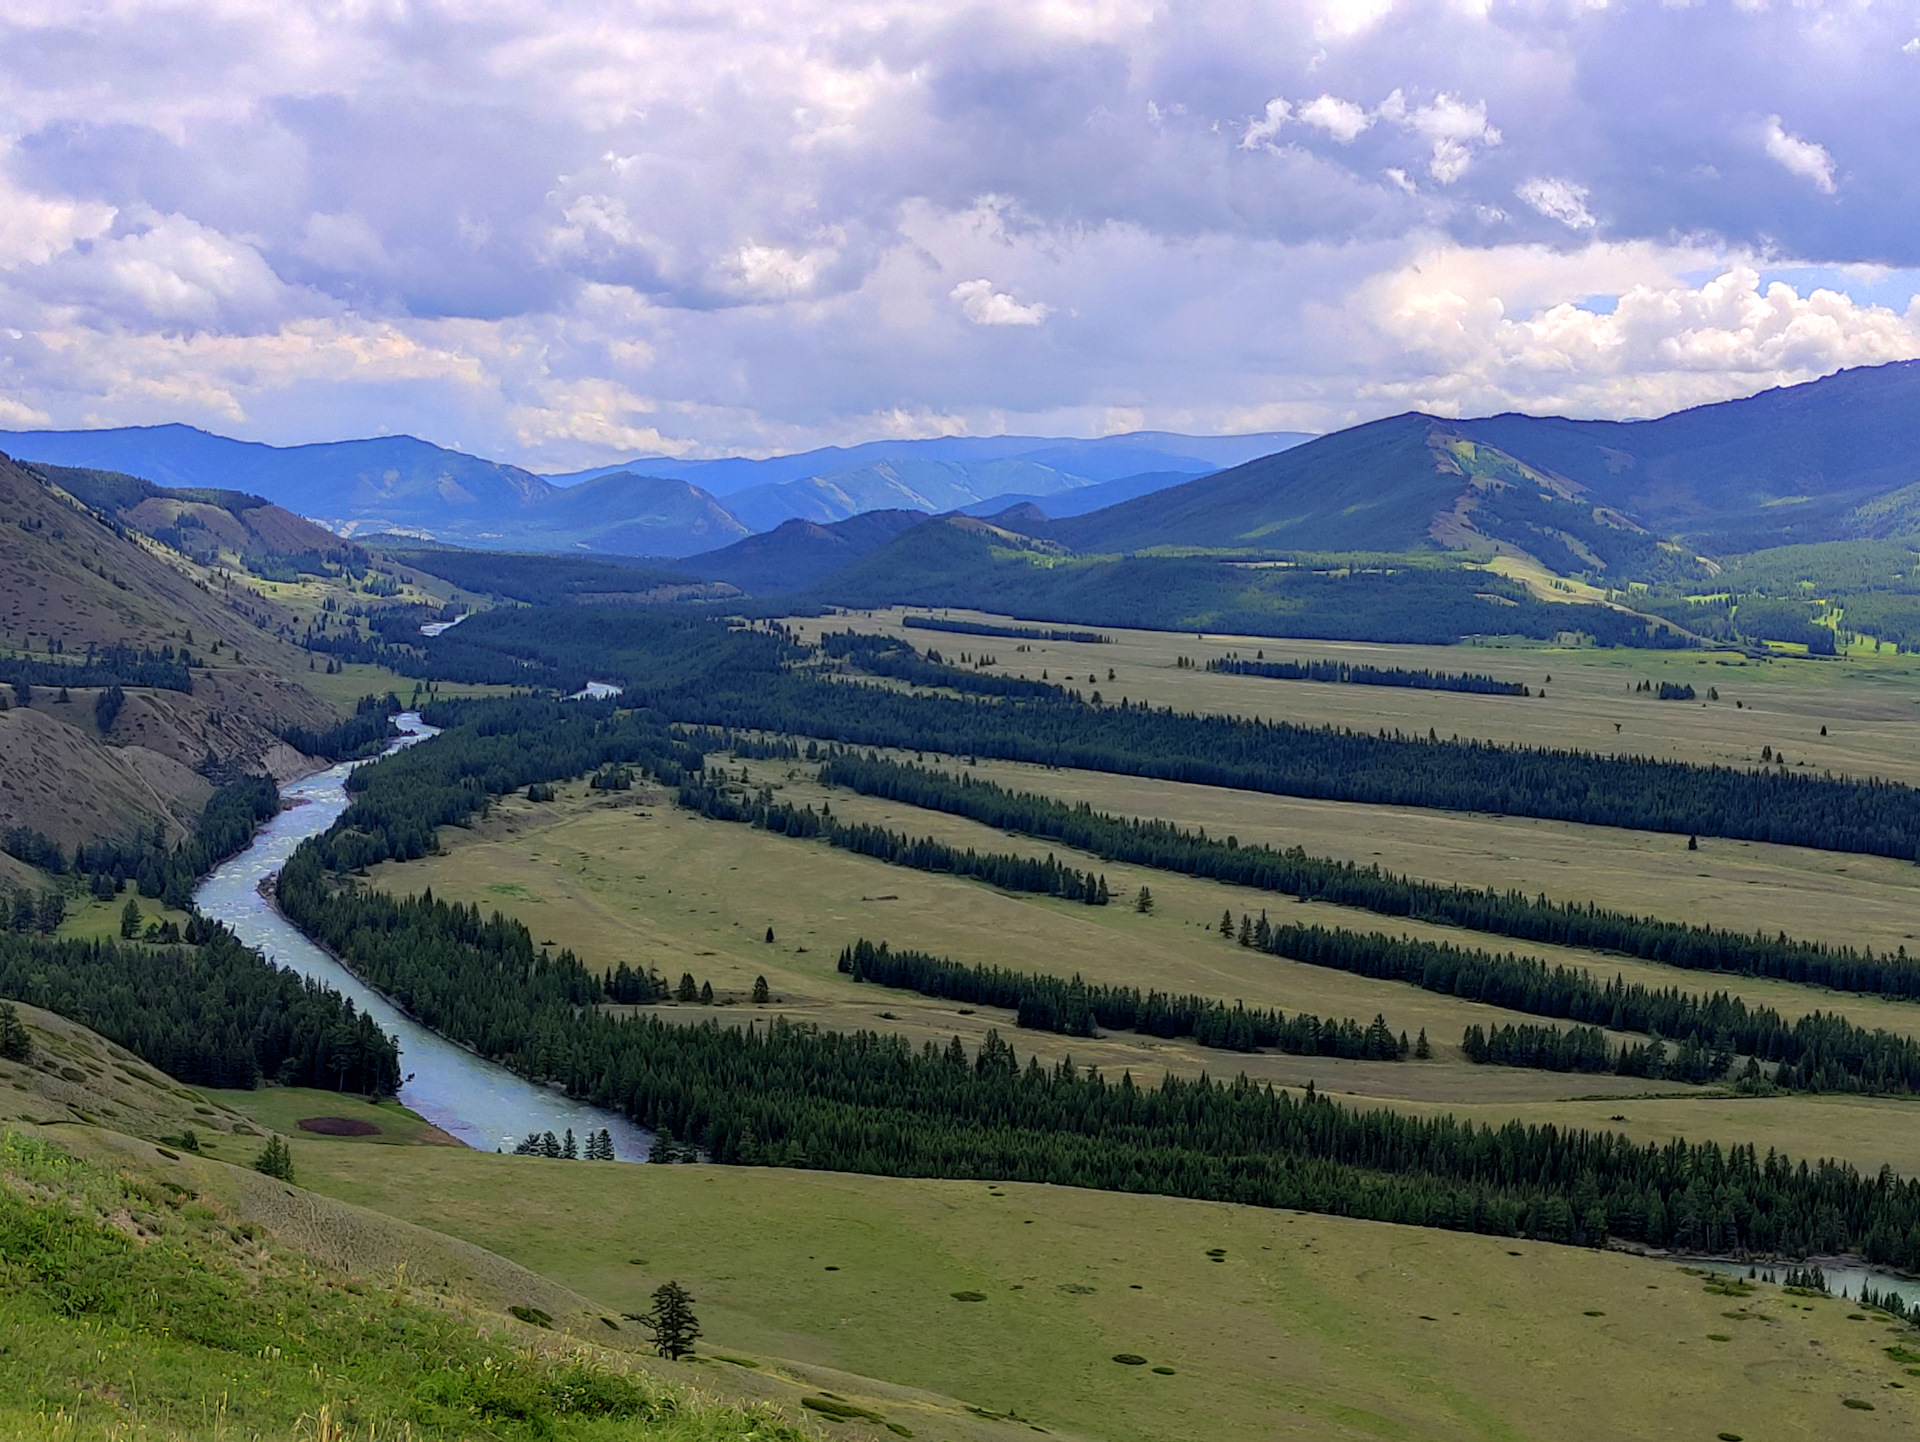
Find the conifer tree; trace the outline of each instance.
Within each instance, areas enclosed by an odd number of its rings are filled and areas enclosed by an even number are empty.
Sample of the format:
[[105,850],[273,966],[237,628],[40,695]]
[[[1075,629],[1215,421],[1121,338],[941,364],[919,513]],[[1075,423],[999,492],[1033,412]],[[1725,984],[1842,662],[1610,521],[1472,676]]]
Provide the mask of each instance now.
[[710,981],[702,983],[699,995],[700,1004],[711,1006],[714,1002],[714,993]]
[[1415,1058],[1421,1060],[1430,1059],[1432,1054],[1430,1044],[1424,1027],[1422,1027],[1415,1042],[1414,1053]]
[[676,1281],[669,1281],[653,1292],[653,1305],[645,1315],[627,1314],[629,1319],[639,1322],[652,1336],[658,1355],[675,1361],[692,1352],[694,1342],[702,1333],[692,1308],[695,1299]]
[[30,1059],[32,1050],[31,1039],[13,1004],[9,1002],[0,1002],[0,1058],[23,1062]]
[[1223,912],[1218,930],[1221,936],[1230,940],[1234,937],[1235,930],[1231,910],[1226,908]]
[[569,1127],[566,1131],[561,1149],[561,1155],[563,1159],[573,1160],[579,1158],[579,1150],[573,1130]]
[[696,1000],[698,992],[696,984],[690,972],[685,972],[679,982],[675,994],[677,1002],[690,1003]]
[[752,991],[752,999],[754,1003],[761,1004],[767,1003],[770,999],[770,987],[764,975],[756,976]]
[[271,1136],[265,1148],[255,1159],[252,1165],[255,1170],[270,1177],[287,1182],[294,1181],[294,1168],[290,1149],[283,1138],[276,1134]]
[[1134,911],[1141,914],[1150,914],[1154,908],[1154,901],[1150,889],[1144,885],[1139,888],[1135,901]]

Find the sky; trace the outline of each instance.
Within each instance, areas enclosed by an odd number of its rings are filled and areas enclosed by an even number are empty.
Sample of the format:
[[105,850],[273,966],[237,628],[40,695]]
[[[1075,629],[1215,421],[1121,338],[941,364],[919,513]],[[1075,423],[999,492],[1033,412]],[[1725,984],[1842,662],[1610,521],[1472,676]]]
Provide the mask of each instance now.
[[1408,409],[1641,417],[1920,352],[1920,1],[1272,0],[1248,3],[597,0],[0,0],[0,428],[180,422],[278,444],[399,432],[552,472],[642,455],[766,454],[862,440],[956,434],[1325,430]]

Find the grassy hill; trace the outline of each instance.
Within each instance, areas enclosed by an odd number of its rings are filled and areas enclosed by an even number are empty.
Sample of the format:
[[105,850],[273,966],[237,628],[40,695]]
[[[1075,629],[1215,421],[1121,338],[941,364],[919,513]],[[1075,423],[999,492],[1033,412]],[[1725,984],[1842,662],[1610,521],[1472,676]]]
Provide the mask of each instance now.
[[826,524],[804,519],[787,520],[768,532],[746,538],[724,548],[686,559],[681,565],[688,573],[729,584],[754,595],[783,594],[816,584],[926,519],[924,511],[884,508]]
[[1600,605],[1544,602],[1522,585],[1456,557],[1437,555],[1302,555],[1277,565],[1230,554],[1073,554],[1060,544],[970,518],[946,516],[908,529],[795,598],[793,604],[869,609],[900,605],[982,609],[1038,621],[1192,632],[1444,644],[1472,635],[1519,635],[1549,641],[1564,634],[1596,637],[1608,644],[1636,643],[1647,635],[1646,619]]
[[[26,1012],[35,1059],[0,1063],[0,1244],[10,1283],[0,1297],[0,1433],[39,1438],[399,1437],[781,1439],[914,1437],[970,1442],[1045,1434],[1109,1439],[1365,1438],[1872,1437],[1915,1420],[1902,1361],[1914,1333],[1834,1300],[1690,1273],[1660,1260],[1259,1209],[1014,1184],[896,1180],[758,1168],[602,1166],[497,1156],[439,1144],[403,1109],[288,1091],[197,1094],[48,1013]],[[694,1361],[668,1365],[646,1355],[631,1312],[668,1276],[692,1290],[707,1334]],[[246,1165],[268,1131],[312,1110],[375,1120],[389,1136],[339,1139],[288,1126],[297,1182],[276,1182]],[[190,1127],[202,1141],[198,1156],[176,1141]]]
[[1408,550],[1426,542],[1435,516],[1450,509],[1464,485],[1459,468],[1445,455],[1442,424],[1426,416],[1408,415],[1364,425],[1176,487],[1056,523],[1048,533],[1079,551],[1131,551],[1160,546],[1305,550]]
[[[1028,1430],[927,1391],[744,1349],[667,1363],[650,1354],[644,1332],[607,1304],[469,1241],[257,1172],[250,1165],[273,1125],[305,1138],[292,1119],[346,1115],[384,1130],[311,1156],[365,1164],[367,1144],[382,1145],[389,1161],[414,1148],[481,1162],[399,1107],[287,1090],[211,1095],[180,1086],[105,1041],[48,1013],[21,1008],[34,1054],[0,1066],[0,1428],[1,1436],[82,1442],[135,1436],[181,1442],[237,1438],[375,1439],[536,1438],[573,1442],[801,1442],[831,1433],[859,1440],[932,1435],[958,1442],[1000,1442]],[[630,1247],[646,1240],[640,1227],[621,1239]]]
[[1366,424],[1177,487],[1054,524],[1046,533],[1083,552],[1177,546],[1400,550],[1428,544],[1502,543],[1534,555],[1554,570],[1602,572],[1632,580],[1662,579],[1676,564],[1657,541],[1672,536],[1716,556],[1782,544],[1910,534],[1920,513],[1920,467],[1913,459],[1920,436],[1920,362],[1844,371],[1810,383],[1645,421],[1587,421],[1509,414],[1474,420],[1448,420],[1414,413]]

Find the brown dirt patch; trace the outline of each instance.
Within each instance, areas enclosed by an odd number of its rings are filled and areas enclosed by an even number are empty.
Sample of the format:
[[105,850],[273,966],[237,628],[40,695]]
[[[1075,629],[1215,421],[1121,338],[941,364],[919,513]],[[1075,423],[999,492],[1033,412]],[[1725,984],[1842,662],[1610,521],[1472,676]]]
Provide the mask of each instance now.
[[338,1117],[312,1117],[299,1119],[296,1124],[302,1131],[329,1136],[356,1137],[380,1135],[383,1129],[376,1124],[358,1119]]

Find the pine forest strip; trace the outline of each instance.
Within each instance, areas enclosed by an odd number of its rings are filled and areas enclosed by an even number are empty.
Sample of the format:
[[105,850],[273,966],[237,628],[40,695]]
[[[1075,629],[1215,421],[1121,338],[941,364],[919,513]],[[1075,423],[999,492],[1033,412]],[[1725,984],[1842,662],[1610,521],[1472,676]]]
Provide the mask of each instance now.
[[1723,1076],[1735,1052],[1777,1064],[1776,1084],[1796,1091],[1920,1092],[1920,1040],[1880,1029],[1868,1030],[1834,1014],[1815,1011],[1789,1024],[1772,1008],[1752,1007],[1723,991],[1706,998],[1674,988],[1658,991],[1616,978],[1604,985],[1583,969],[1421,940],[1311,926],[1270,926],[1264,915],[1256,925],[1242,919],[1241,934],[1251,931],[1250,945],[1272,954],[1365,977],[1409,982],[1426,990],[1523,1012],[1652,1035],[1680,1043],[1680,1053],[1660,1074],[1697,1082]]
[[1013,1009],[1020,1028],[1084,1037],[1094,1037],[1096,1028],[1133,1031],[1163,1038],[1191,1037],[1203,1047],[1249,1052],[1265,1047],[1289,1054],[1395,1061],[1404,1059],[1410,1049],[1404,1035],[1396,1038],[1380,1014],[1365,1028],[1351,1018],[1339,1021],[1298,1013],[1290,1018],[1276,1010],[1253,1010],[1207,998],[1085,983],[1077,974],[1069,982],[982,965],[973,966],[915,951],[895,951],[862,939],[843,950],[837,968],[852,979],[938,998]]
[[1231,657],[1208,659],[1204,668],[1207,672],[1284,680],[1383,686],[1528,698],[1530,690],[1524,683],[1500,681],[1492,677],[1473,673],[1443,673],[1425,669],[1384,668],[1332,660],[1269,662]]
[[953,847],[931,837],[915,838],[866,823],[844,823],[830,813],[772,802],[770,792],[753,796],[739,795],[721,784],[685,782],[678,793],[678,804],[711,819],[740,822],[793,838],[818,838],[835,847],[908,868],[974,878],[1005,890],[1053,896],[1090,905],[1106,905],[1111,898],[1104,877],[1061,864],[1050,853],[1044,862],[1008,853],[984,853]]

